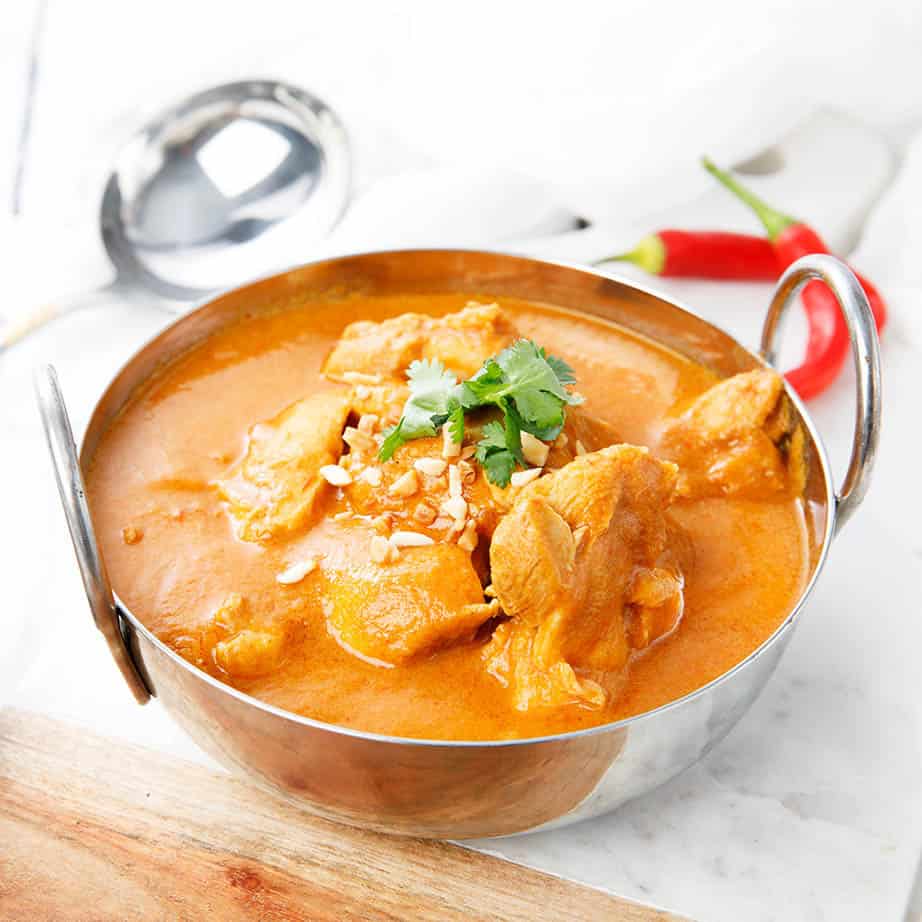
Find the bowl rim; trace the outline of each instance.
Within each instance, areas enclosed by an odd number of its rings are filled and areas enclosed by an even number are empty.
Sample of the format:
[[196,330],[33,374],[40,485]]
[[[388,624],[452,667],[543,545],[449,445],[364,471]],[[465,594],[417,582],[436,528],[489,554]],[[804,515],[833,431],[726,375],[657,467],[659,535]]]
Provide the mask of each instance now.
[[[377,733],[325,722],[277,707],[222,682],[181,657],[146,627],[112,589],[117,612],[130,626],[170,660],[217,691],[273,716],[309,728],[365,741],[416,747],[441,747],[453,749],[498,748],[559,743],[627,729],[631,725],[651,720],[709,694],[756,661],[794,627],[823,570],[835,532],[836,500],[828,454],[814,422],[801,399],[785,381],[785,392],[794,404],[811,438],[824,481],[826,514],[823,536],[812,572],[797,600],[783,620],[761,644],[730,669],[689,693],[650,710],[592,727],[555,734],[509,739],[464,740],[411,737]],[[258,276],[247,282],[216,291],[201,299],[136,349],[109,380],[105,389],[94,405],[90,424],[113,383],[118,380],[140,353],[171,329],[216,300],[263,282],[314,266],[354,259],[394,256],[406,258],[428,254],[463,256],[486,255],[569,270],[614,282],[645,294],[709,326],[726,337],[764,368],[776,371],[762,356],[746,347],[720,326],[704,318],[682,301],[663,294],[648,286],[615,273],[602,272],[598,268],[562,260],[551,260],[490,248],[413,247],[352,252],[296,264]],[[81,439],[81,467],[86,430]],[[579,308],[566,308],[578,314]],[[654,341],[654,336],[639,334]]]

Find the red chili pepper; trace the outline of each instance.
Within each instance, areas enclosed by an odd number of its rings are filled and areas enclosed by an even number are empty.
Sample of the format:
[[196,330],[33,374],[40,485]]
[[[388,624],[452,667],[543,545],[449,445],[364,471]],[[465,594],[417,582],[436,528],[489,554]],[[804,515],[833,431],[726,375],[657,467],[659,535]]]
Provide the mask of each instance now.
[[735,280],[776,281],[779,275],[777,258],[772,243],[763,237],[729,232],[665,229],[643,238],[633,250],[600,260],[596,264],[611,261],[627,261],[651,274],[669,277],[682,277]]
[[[822,282],[812,281],[803,289],[802,298],[808,321],[808,341],[804,361],[786,374],[786,378],[804,399],[817,395],[828,387],[836,378],[848,353],[849,339],[847,327],[839,305],[831,291]],[[778,266],[782,271],[803,255],[830,252],[819,234],[806,224],[772,208],[739,183],[735,178],[704,157],[704,167],[738,198],[750,207],[763,224],[775,250]],[[886,305],[875,287],[858,274],[859,280],[869,300],[878,332],[882,331],[887,319]]]

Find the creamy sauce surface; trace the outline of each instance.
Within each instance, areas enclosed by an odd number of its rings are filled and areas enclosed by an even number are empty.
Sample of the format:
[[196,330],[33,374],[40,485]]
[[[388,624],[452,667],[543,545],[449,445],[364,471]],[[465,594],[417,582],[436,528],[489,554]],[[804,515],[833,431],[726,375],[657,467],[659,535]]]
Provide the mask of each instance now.
[[[684,615],[676,631],[633,659],[624,688],[600,711],[574,706],[521,712],[512,706],[508,691],[483,669],[480,639],[393,668],[367,663],[346,651],[331,634],[312,585],[282,586],[275,580],[291,556],[290,544],[257,545],[238,540],[213,485],[243,453],[248,428],[307,395],[336,387],[319,377],[320,365],[348,322],[381,319],[409,311],[439,315],[460,309],[471,297],[494,300],[485,294],[359,298],[314,304],[245,320],[215,335],[163,371],[136,396],[103,437],[88,472],[88,497],[116,593],[145,625],[177,649],[190,629],[205,624],[229,593],[240,593],[264,622],[296,616],[298,629],[288,637],[281,665],[268,676],[232,680],[235,687],[277,706],[328,722],[366,730],[419,738],[492,739],[535,736],[578,729],[641,713],[685,695],[734,667],[774,632],[793,607],[808,577],[808,544],[800,500],[751,501],[716,497],[677,503],[671,513],[693,539],[696,563],[686,583]],[[662,420],[717,381],[709,371],[609,323],[540,305],[499,298],[520,331],[573,365],[587,410],[613,424],[627,442],[653,446]],[[304,539],[314,548],[332,552],[350,536],[330,521]]]

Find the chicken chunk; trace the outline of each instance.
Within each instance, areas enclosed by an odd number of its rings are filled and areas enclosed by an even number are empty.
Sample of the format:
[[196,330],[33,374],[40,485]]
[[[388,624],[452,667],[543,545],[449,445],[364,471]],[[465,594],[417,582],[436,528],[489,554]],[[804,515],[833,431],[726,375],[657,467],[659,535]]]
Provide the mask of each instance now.
[[228,478],[217,482],[217,488],[236,524],[239,537],[246,541],[264,542],[277,536],[290,534],[308,524],[321,492],[328,486],[320,474],[321,467],[338,462],[342,449],[342,433],[352,405],[352,396],[348,394],[321,393],[293,404],[269,422],[256,425],[250,432],[246,453],[242,461]]
[[805,471],[803,431],[796,423],[793,407],[785,396],[782,379],[772,371],[757,370],[732,376],[714,386],[696,399],[685,413],[667,426],[659,447],[660,453],[680,466],[678,491],[681,496],[694,498],[728,494],[757,500],[802,491]]
[[478,304],[473,302],[460,311],[438,318],[410,312],[378,323],[363,320],[349,325],[325,362],[322,372],[334,380],[371,384],[388,379],[404,380],[407,367],[415,359],[439,359],[451,370],[463,378],[473,375],[485,361],[515,340],[516,332],[498,304]]
[[481,625],[496,613],[496,607],[485,603],[481,583],[472,565],[470,554],[454,544],[439,543],[421,547],[405,548],[392,563],[381,565],[368,561],[327,574],[321,597],[329,628],[343,646],[364,658],[380,664],[395,665],[455,643],[470,640]]
[[511,689],[518,709],[575,703],[598,708],[606,696],[592,676],[623,674],[633,650],[645,647],[674,629],[681,615],[685,568],[676,549],[684,546],[664,511],[673,498],[677,476],[676,465],[654,459],[644,447],[617,445],[579,456],[561,469],[536,480],[522,490],[509,514],[499,521],[489,552],[493,591],[509,621],[498,629],[484,651],[488,670]]
[[227,595],[207,618],[195,628],[164,635],[169,644],[186,659],[205,671],[217,675],[225,674],[237,679],[248,679],[269,673],[280,664],[284,651],[286,634],[285,625],[267,625],[258,622],[246,598],[233,591]]

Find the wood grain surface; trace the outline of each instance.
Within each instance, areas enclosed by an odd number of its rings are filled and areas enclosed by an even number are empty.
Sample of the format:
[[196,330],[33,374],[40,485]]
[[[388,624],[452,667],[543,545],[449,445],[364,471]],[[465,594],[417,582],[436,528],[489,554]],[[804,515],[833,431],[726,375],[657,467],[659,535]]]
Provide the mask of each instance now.
[[0,921],[5,922],[161,922],[238,922],[292,922],[296,920],[472,920],[599,919],[632,922],[678,920],[675,916],[448,843],[397,838],[356,830],[314,818],[233,777],[31,713],[0,710]]

